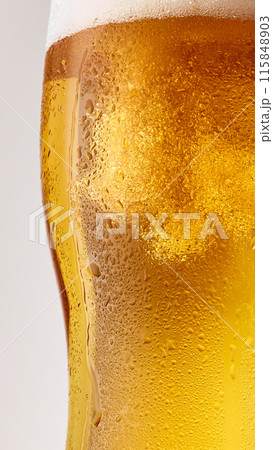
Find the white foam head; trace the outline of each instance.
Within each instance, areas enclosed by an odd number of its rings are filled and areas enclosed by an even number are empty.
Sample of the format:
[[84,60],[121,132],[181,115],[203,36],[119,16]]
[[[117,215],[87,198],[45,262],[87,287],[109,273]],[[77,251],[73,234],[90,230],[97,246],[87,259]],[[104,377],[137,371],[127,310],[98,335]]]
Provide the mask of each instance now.
[[51,0],[51,7],[47,43],[47,49],[55,42],[64,37],[87,28],[108,23],[129,21],[146,18],[179,16],[177,17],[196,15],[219,17],[230,17],[246,19],[254,18],[254,0]]

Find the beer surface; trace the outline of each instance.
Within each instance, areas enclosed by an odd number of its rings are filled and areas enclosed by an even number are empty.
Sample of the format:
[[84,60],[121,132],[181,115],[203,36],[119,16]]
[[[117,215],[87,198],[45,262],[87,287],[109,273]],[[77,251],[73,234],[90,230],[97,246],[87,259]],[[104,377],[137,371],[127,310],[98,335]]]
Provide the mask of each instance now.
[[[62,239],[68,231],[68,219],[50,227],[56,247],[53,251],[61,287],[68,286],[64,294],[69,342],[70,411],[67,449],[211,449],[254,450],[254,351],[254,104],[248,106],[254,97],[254,22],[204,17],[143,20],[99,26],[85,30],[57,42],[47,51],[45,71],[42,118],[42,178],[44,202],[62,206],[65,211],[73,211],[74,235],[66,240]],[[105,221],[103,240],[96,237],[96,213],[126,213],[127,225],[126,234],[112,235],[107,230],[120,226],[117,220]],[[221,239],[218,232],[203,239],[197,239],[209,213],[216,213],[229,239]],[[191,239],[183,239],[183,221],[172,219],[174,213],[200,213],[200,220],[191,220]],[[165,240],[151,225],[145,213],[158,217],[168,214],[162,226],[169,237]],[[132,238],[132,218],[138,212],[140,220],[139,240]],[[155,234],[150,239],[144,238],[152,229]]]
[[51,0],[50,18],[49,23],[47,41],[47,48],[60,39],[85,29],[99,25],[104,25],[108,23],[131,22],[136,20],[145,19],[170,17],[203,16],[238,19],[254,19],[255,2],[251,0],[191,0],[102,0],[98,1],[94,0]]

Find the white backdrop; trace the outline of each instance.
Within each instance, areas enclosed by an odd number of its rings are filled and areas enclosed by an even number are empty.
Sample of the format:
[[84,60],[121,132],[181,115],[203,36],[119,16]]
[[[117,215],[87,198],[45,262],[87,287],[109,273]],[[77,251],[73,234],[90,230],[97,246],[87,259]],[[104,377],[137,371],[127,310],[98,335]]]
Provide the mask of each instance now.
[[[0,99],[1,149],[0,180],[1,210],[1,233],[0,238],[1,258],[0,265],[1,289],[0,312],[0,352],[31,322],[33,318],[55,298],[58,293],[48,248],[28,240],[28,226],[29,214],[41,206],[40,172],[39,163],[39,138]],[[65,446],[67,415],[67,391],[66,346],[62,313],[59,298],[0,356],[0,448],[4,450],[62,450]],[[40,125],[40,107],[46,32],[49,13],[50,0],[0,0],[0,47],[1,75],[0,94],[38,133]]]

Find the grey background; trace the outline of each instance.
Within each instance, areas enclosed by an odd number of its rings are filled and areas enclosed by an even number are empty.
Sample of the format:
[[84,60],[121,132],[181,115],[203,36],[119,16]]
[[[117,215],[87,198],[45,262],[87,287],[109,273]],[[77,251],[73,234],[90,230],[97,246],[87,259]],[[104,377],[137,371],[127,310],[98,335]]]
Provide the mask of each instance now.
[[[28,223],[30,214],[41,206],[39,154],[39,138],[0,99],[1,147],[0,181],[1,209],[1,260],[0,265],[1,287],[0,310],[0,352],[58,295],[58,291],[52,266],[48,247],[29,241]],[[6,450],[45,450],[59,450],[65,447],[67,416],[67,374],[66,345],[62,313],[59,297],[5,350],[0,356],[0,421],[1,425],[0,448]],[[50,0],[1,0],[0,29],[0,47],[1,75],[0,94],[38,133],[40,125],[40,107],[47,24],[50,4]]]

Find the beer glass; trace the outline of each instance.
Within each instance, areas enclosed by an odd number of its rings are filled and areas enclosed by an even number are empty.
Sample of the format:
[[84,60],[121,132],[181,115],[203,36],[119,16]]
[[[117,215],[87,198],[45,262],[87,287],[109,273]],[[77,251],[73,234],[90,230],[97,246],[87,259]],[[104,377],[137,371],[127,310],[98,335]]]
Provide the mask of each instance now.
[[69,374],[69,417],[66,449],[182,449],[249,450],[254,448],[254,95],[254,8],[252,0],[225,1],[143,0],[105,0],[101,2],[82,0],[52,0],[43,87],[41,135],[41,178],[51,248],[62,299],[67,333]]

